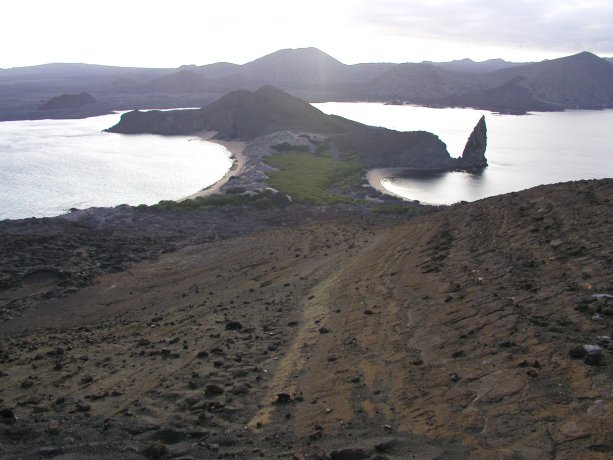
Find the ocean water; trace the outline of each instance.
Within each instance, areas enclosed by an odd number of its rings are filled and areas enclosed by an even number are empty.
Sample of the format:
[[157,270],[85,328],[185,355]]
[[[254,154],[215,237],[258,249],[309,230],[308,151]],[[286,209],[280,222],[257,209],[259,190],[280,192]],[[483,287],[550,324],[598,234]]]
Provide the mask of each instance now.
[[119,121],[119,113],[79,120],[49,120],[0,122],[0,219],[14,219],[32,217],[48,217],[62,214],[73,208],[86,208],[96,206],[155,204],[161,200],[178,199],[196,192],[220,180],[231,167],[230,152],[222,146],[193,137],[182,136],[170,137],[151,135],[125,135],[101,132]]
[[418,174],[396,173],[384,179],[381,184],[391,192],[406,198],[434,204],[449,204],[460,201],[473,201],[490,196],[526,189],[534,186],[575,180],[613,177],[613,110],[593,111],[572,111],[548,113],[534,113],[523,116],[502,115],[480,110],[451,108],[439,109],[411,106],[396,106],[377,103],[324,103],[313,105],[326,113],[338,115],[364,123],[403,131],[424,130],[434,133],[446,144],[451,155],[456,157],[460,156],[470,133],[481,116],[485,114],[488,133],[488,144],[486,155],[489,165],[483,172],[476,174],[457,172],[430,174]]

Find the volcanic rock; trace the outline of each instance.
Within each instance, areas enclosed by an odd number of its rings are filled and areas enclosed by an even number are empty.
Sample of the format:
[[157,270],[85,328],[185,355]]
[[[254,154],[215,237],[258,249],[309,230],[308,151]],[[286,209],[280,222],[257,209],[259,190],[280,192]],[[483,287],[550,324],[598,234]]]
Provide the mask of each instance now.
[[471,171],[476,170],[480,170],[484,168],[488,165],[485,155],[487,144],[487,131],[485,119],[483,115],[474,128],[465,146],[460,162],[461,168]]

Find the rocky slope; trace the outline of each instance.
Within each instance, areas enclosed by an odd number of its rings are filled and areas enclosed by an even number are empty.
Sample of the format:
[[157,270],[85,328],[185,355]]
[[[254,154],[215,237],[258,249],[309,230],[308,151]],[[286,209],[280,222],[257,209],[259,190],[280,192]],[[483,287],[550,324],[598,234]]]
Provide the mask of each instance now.
[[368,84],[367,93],[371,98],[402,100],[413,103],[437,106],[467,106],[507,113],[523,114],[529,111],[547,111],[568,108],[596,109],[613,106],[613,64],[586,51],[578,54],[553,60],[514,66],[491,72],[464,72],[448,70],[454,67],[428,64],[399,64],[374,79]]
[[[19,317],[1,324],[0,449],[4,458],[191,458],[391,458],[509,458],[606,459],[613,453],[612,368],[609,357],[613,312],[611,221],[613,180],[602,180],[553,185],[464,204],[402,222],[354,210],[332,213],[330,208],[292,220],[288,207],[269,219],[267,226],[198,241],[150,260],[133,263],[128,270],[97,275],[95,282],[66,296],[32,299]],[[180,228],[170,220],[142,224],[128,207],[114,217],[111,210],[95,221],[98,229],[121,239],[121,230]],[[34,288],[40,280],[29,278],[0,292],[4,302]],[[218,229],[230,229],[243,220],[239,211],[234,216]],[[83,214],[72,217],[76,232],[87,223]],[[13,231],[10,222],[2,228],[5,236]]]
[[196,73],[185,69],[169,75],[164,75],[142,86],[141,89],[148,91],[164,93],[177,93],[204,92],[209,91],[211,87],[211,83]]
[[520,77],[524,79],[533,96],[537,99],[549,104],[565,108],[596,109],[613,106],[613,64],[589,52],[583,52],[572,56],[540,62],[498,71],[491,74],[492,81],[507,81],[512,77]]

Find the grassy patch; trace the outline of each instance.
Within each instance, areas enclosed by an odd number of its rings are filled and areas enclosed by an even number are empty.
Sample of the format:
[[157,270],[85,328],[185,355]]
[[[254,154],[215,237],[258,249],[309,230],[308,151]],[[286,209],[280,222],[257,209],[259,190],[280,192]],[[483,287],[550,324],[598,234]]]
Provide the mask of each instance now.
[[350,203],[354,200],[347,196],[331,193],[330,189],[346,190],[350,188],[360,184],[362,180],[361,167],[353,163],[333,159],[329,157],[300,152],[289,152],[271,156],[266,163],[278,170],[268,172],[268,185],[292,197],[293,202],[308,204],[319,204]]

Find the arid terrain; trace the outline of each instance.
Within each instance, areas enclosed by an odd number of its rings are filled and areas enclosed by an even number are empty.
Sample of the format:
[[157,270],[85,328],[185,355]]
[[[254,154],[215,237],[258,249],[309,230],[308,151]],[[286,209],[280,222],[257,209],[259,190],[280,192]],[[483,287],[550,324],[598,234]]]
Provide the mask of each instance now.
[[412,217],[382,216],[357,207],[272,208],[266,211],[206,211],[184,215],[127,208],[74,213],[65,217],[0,224],[2,266],[0,342],[0,455],[4,458],[180,458],[423,459],[504,458],[606,459],[613,455],[613,369],[609,349],[613,326],[612,224],[613,179],[552,185],[456,206]]

